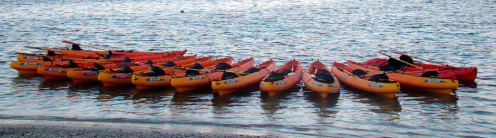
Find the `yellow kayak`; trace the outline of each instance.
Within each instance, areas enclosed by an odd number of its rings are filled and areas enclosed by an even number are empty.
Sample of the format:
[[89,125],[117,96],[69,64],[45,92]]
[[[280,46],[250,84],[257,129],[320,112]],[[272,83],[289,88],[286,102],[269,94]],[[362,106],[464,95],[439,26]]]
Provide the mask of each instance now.
[[[349,66],[344,65],[340,63],[334,62],[332,66],[332,73],[334,73],[339,81],[344,84],[349,86],[360,90],[377,94],[386,97],[390,98],[394,98],[396,93],[400,90],[400,85],[398,82],[390,80],[388,77],[382,74],[379,74],[375,77],[375,74],[371,74],[366,72],[362,70],[357,70]],[[381,79],[371,79],[373,78],[379,78]]]
[[303,71],[301,64],[296,60],[292,60],[280,67],[274,72],[264,78],[259,87],[260,87],[261,91],[263,91],[268,93],[270,97],[274,96],[280,93],[285,90],[286,90],[295,86],[299,83],[302,77]]
[[[390,72],[386,72],[386,75],[393,80],[398,81],[402,87],[409,88],[417,89],[426,91],[431,92],[446,94],[449,94],[458,88],[459,83],[458,80],[452,79],[444,79],[433,77],[423,77],[419,75],[398,73],[392,71]],[[348,61],[348,65],[353,68],[357,69],[361,69],[368,72],[375,74],[382,74],[385,72],[378,69],[373,68],[369,68],[365,65],[356,62],[350,61]]]
[[307,88],[319,94],[322,98],[327,98],[329,94],[334,94],[339,92],[341,87],[339,82],[336,78],[331,72],[324,64],[317,60],[309,65],[303,74],[302,80],[306,87]]
[[151,71],[153,70],[148,70],[135,73],[132,79],[132,83],[136,86],[138,90],[149,89],[164,86],[169,86],[171,82],[171,79],[177,77],[184,76],[184,75],[186,71],[185,69],[189,68],[195,64],[194,62],[195,62],[203,66],[210,66],[215,65],[215,62],[211,62],[211,57],[206,57],[202,58],[199,58],[193,62],[181,63],[177,63],[173,64],[176,66],[163,67],[159,67],[163,72],[163,74],[157,75],[152,74]]
[[[226,71],[232,72],[239,71],[243,71],[248,69],[252,67],[254,63],[254,58],[249,58],[234,64],[230,65],[229,64],[231,60],[227,63],[228,65],[221,63],[225,63],[227,62],[223,62],[218,64],[214,67],[213,66],[200,70],[203,73],[192,75],[185,74],[187,75],[186,77],[174,78],[171,81],[171,86],[175,88],[178,92],[184,92],[191,91],[197,89],[206,87],[210,87],[212,81],[221,79],[223,72]],[[218,66],[220,65],[226,65],[224,66]]]

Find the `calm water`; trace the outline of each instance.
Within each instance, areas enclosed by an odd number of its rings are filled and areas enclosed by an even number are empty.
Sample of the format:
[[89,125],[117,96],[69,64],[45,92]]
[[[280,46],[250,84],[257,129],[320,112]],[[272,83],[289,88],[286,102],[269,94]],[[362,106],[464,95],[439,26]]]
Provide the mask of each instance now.
[[[205,132],[226,132],[259,135],[296,136],[301,137],[318,136],[401,136],[473,136],[494,137],[496,133],[496,71],[495,53],[496,39],[496,1],[484,0],[406,0],[402,1],[386,0],[365,1],[347,0],[262,0],[258,1],[246,0],[173,1],[133,0],[107,2],[98,0],[75,0],[40,2],[36,0],[15,1],[9,0],[0,2],[0,69],[0,119],[120,123],[148,127],[191,130]],[[21,76],[8,65],[15,60],[15,52],[42,52],[22,46],[67,47],[61,40],[68,40],[107,49],[120,49],[146,51],[189,50],[187,55],[223,57],[232,56],[236,61],[255,56],[257,64],[273,58],[279,66],[294,58],[300,61],[304,67],[318,59],[330,66],[333,61],[342,62],[348,60],[363,61],[370,58],[383,57],[377,51],[399,51],[457,66],[475,66],[479,68],[479,74],[474,84],[463,84],[450,96],[434,95],[417,91],[402,91],[393,99],[386,99],[373,95],[344,88],[336,95],[323,100],[306,89],[295,88],[275,97],[269,97],[254,87],[228,97],[219,97],[207,89],[189,93],[177,94],[174,89],[168,87],[138,92],[134,86],[105,88],[100,84],[74,84],[69,80],[49,81],[39,76]]]

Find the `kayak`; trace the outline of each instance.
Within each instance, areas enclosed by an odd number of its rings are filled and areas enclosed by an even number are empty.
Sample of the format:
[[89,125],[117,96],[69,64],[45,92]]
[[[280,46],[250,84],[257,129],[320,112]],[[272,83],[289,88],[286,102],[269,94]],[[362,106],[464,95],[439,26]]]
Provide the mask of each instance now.
[[[156,56],[135,57],[132,59],[128,59],[127,57],[123,58],[117,62],[115,61],[108,61],[104,59],[95,60],[79,63],[77,63],[77,66],[73,66],[71,67],[66,64],[64,65],[47,65],[38,67],[37,71],[39,71],[37,73],[43,76],[47,79],[57,79],[68,78],[67,74],[69,70],[76,68],[87,68],[90,66],[96,65],[93,63],[99,63],[104,65],[109,64],[117,64],[117,66],[121,67],[122,65],[131,66],[137,65],[139,61],[144,61],[152,59],[164,59],[164,57],[167,61],[174,60],[182,58],[182,57],[166,55],[154,55]],[[132,62],[133,59],[136,62]]]
[[[386,72],[386,75],[393,80],[398,81],[403,88],[410,88],[417,89],[425,91],[438,93],[445,94],[451,94],[451,92],[457,89],[459,84],[458,80],[452,79],[446,79],[438,78],[434,76],[423,77],[420,75],[411,74],[403,73],[397,73],[393,71],[394,72]],[[360,69],[373,74],[382,74],[385,72],[380,70],[373,66],[372,67],[367,65],[351,61],[347,62],[349,66],[355,69]],[[431,73],[436,71],[432,71],[428,73]]]
[[259,83],[266,76],[271,72],[275,70],[276,66],[274,61],[273,60],[269,60],[267,61],[247,70],[248,71],[240,72],[224,72],[222,76],[223,76],[221,80],[218,80],[212,81],[211,85],[212,89],[222,96],[222,95],[226,95],[237,91],[243,88]]
[[386,97],[390,98],[394,98],[396,93],[400,90],[400,84],[397,82],[389,79],[387,75],[381,74],[375,74],[359,69],[354,68],[340,63],[334,62],[332,66],[332,73],[334,73],[339,81],[340,82],[353,88],[363,91],[372,93]]
[[[74,68],[68,71],[67,73],[67,77],[73,80],[74,83],[87,83],[94,82],[98,81],[98,77],[99,73],[109,69],[118,70],[122,67],[122,65],[130,66],[134,66],[135,65],[131,65],[119,63],[115,63],[113,64],[107,64],[103,65],[103,69],[97,69],[93,67],[95,66],[91,66],[87,68]],[[167,62],[169,61],[173,61],[179,65],[188,64],[199,60],[197,58],[196,60],[196,55],[191,56],[179,57],[167,58],[157,59],[151,60],[152,62],[155,66],[159,66],[163,65]],[[135,64],[142,65],[146,65],[146,63],[138,62],[134,62]]]
[[[20,74],[34,74],[38,73],[38,67],[45,65],[60,65],[65,66],[68,62],[67,60],[61,61],[63,60],[55,60],[47,59],[45,60],[36,60],[24,62],[20,61],[17,61],[11,62],[10,67],[17,70]],[[158,54],[146,56],[132,56],[128,58],[135,61],[141,61],[153,59],[157,59],[171,57],[176,57],[181,56],[187,51],[171,51],[167,52],[162,52],[162,54]],[[89,65],[90,66],[94,64],[88,62],[95,62],[101,64],[109,64],[119,62],[121,62],[124,58],[99,59],[71,59],[73,58],[69,59],[74,61],[74,63],[80,64],[84,64],[84,65],[80,67],[88,67],[85,65]]]
[[[407,66],[402,66],[401,70],[408,73],[415,73],[420,74],[424,71],[436,71],[439,73],[438,77],[441,78],[456,79],[462,81],[474,81],[476,78],[478,71],[477,67],[458,67],[446,65],[439,65],[420,63],[417,62],[413,64],[415,65],[422,68],[423,69]],[[388,59],[376,58],[374,58],[367,61],[361,63],[363,64],[379,67],[383,66],[388,65]]]
[[301,64],[296,60],[291,60],[264,78],[261,82],[259,88],[260,86],[261,91],[267,92],[268,93],[270,97],[274,96],[282,92],[283,91],[293,87],[297,84],[298,84],[302,77],[303,71]]
[[[70,63],[75,64],[74,62],[68,60],[69,64],[61,65],[58,64],[54,65],[43,65],[38,67],[37,70],[37,74],[43,75],[42,76],[46,79],[62,79],[67,78],[67,72],[72,69],[77,68],[79,68],[77,66],[85,67],[86,66],[92,66],[89,64],[93,64],[96,62],[89,62],[77,63],[76,62],[76,66],[71,66],[70,67]],[[130,62],[129,64],[131,64]]]
[[[135,57],[142,56],[163,55],[168,56],[181,56],[185,54],[187,50],[179,51],[154,52],[139,52],[133,51],[113,50],[101,51],[79,50],[74,50],[55,48],[47,48],[29,47],[32,48],[41,49],[45,50],[48,54],[38,54],[22,53],[18,52],[17,59],[19,61],[31,62],[36,61],[42,61],[48,58],[52,60],[75,59],[100,59],[106,57],[107,59],[110,58]],[[28,47],[30,46],[25,46]]]
[[[130,67],[126,66],[122,66],[121,68],[115,69],[111,69],[103,71],[98,74],[98,81],[102,82],[105,88],[106,87],[111,87],[125,85],[132,84],[132,77],[134,76],[134,72],[137,72],[145,70],[149,70],[153,67],[151,65],[147,65],[145,66],[134,66]],[[187,59],[186,61],[182,61],[183,59],[182,60],[177,62],[179,65],[190,63],[196,61],[196,59],[192,60]],[[162,64],[156,64],[159,65],[164,65]],[[174,63],[176,63],[176,62],[175,60]]]
[[[211,66],[204,69],[199,70],[200,73],[192,75],[186,74],[186,76],[185,77],[173,78],[171,80],[171,86],[177,90],[179,92],[185,92],[195,90],[200,88],[209,87],[210,87],[212,81],[221,79],[222,75],[224,71],[229,72],[237,72],[246,70],[252,67],[254,63],[254,58],[252,57],[230,65],[226,62],[222,62],[214,66]],[[223,63],[227,63],[227,65],[225,64]]]
[[[38,72],[38,67],[46,65],[66,65],[69,61],[67,60],[65,61],[42,61],[26,62],[14,61],[10,63],[10,67],[18,71],[19,74],[37,74]],[[82,64],[86,61],[73,61],[76,63],[80,63]]]
[[341,87],[339,82],[331,71],[324,64],[317,60],[310,64],[307,68],[303,73],[302,80],[305,86],[309,89],[319,94],[322,98],[327,98],[329,94],[334,94],[339,92],[340,88]]
[[133,78],[132,79],[132,84],[134,84],[137,88],[139,90],[149,89],[159,87],[165,86],[169,86],[172,78],[184,76],[187,68],[191,68],[195,63],[197,63],[202,66],[212,66],[223,60],[227,60],[229,59],[225,59],[211,60],[211,57],[206,57],[198,59],[197,60],[184,65],[178,64],[173,64],[173,66],[161,67],[159,69],[163,70],[163,74],[158,75],[154,74],[151,74],[152,70],[141,71],[134,74]]

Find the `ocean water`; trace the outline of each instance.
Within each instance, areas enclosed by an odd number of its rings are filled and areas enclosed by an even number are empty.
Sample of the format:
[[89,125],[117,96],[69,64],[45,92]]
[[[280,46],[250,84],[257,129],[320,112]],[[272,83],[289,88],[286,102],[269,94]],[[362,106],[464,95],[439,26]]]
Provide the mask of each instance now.
[[[496,134],[496,71],[495,53],[496,39],[496,1],[492,0],[345,0],[191,0],[181,1],[159,0],[75,0],[53,1],[25,0],[5,0],[0,2],[0,88],[0,119],[7,120],[125,124],[134,126],[209,132],[291,137],[324,137],[328,136],[345,137],[377,137],[381,136],[396,137],[414,136],[419,137],[471,137],[475,136],[492,137]],[[10,62],[15,60],[16,52],[42,53],[42,51],[27,48],[23,46],[54,47],[69,47],[61,40],[67,40],[101,48],[146,51],[188,50],[186,55],[211,56],[215,58],[232,56],[236,62],[254,56],[257,64],[273,58],[279,66],[292,59],[297,59],[305,67],[317,59],[329,66],[334,62],[343,62],[347,60],[362,61],[378,57],[387,58],[377,52],[398,51],[456,66],[476,66],[480,70],[475,83],[462,84],[452,95],[436,95],[419,91],[402,91],[396,94],[396,98],[389,99],[343,87],[339,94],[322,99],[300,85],[275,97],[269,97],[255,86],[230,96],[218,96],[209,89],[180,94],[170,87],[139,91],[133,86],[105,88],[100,83],[84,84],[75,84],[68,80],[46,80],[42,77],[21,75],[9,67]]]

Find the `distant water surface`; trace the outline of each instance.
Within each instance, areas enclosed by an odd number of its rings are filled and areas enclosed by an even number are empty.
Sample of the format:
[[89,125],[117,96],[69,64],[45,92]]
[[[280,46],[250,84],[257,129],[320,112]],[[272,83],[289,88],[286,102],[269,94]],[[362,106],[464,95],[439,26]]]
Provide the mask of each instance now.
[[[495,53],[496,39],[496,1],[480,0],[406,0],[402,1],[384,0],[371,1],[337,0],[300,1],[296,0],[266,0],[256,1],[248,0],[172,1],[139,0],[113,1],[85,0],[46,1],[28,0],[18,1],[9,0],[0,2],[0,66],[0,118],[6,120],[66,121],[112,123],[129,123],[139,126],[152,126],[160,128],[180,128],[204,132],[225,132],[258,135],[300,137],[351,136],[376,137],[380,136],[401,137],[409,136],[468,137],[478,136],[489,137],[496,135],[496,71]],[[387,58],[376,52],[399,51],[456,66],[475,66],[479,68],[479,75],[474,83],[461,85],[451,96],[435,95],[418,91],[400,91],[393,100],[343,87],[339,94],[323,99],[300,87],[294,88],[275,97],[269,97],[258,89],[256,85],[237,94],[223,97],[215,94],[209,89],[180,94],[170,87],[141,91],[132,86],[112,88],[104,88],[102,84],[75,84],[68,80],[51,81],[39,76],[20,75],[9,67],[10,62],[15,60],[16,52],[40,53],[44,51],[26,48],[22,46],[57,47],[69,47],[61,40],[67,40],[101,48],[146,51],[188,50],[186,55],[211,56],[215,58],[232,56],[236,62],[254,56],[257,64],[273,58],[279,66],[292,59],[298,59],[305,68],[313,61],[318,60],[329,66],[334,62],[343,62],[347,60],[362,61],[378,57]]]

